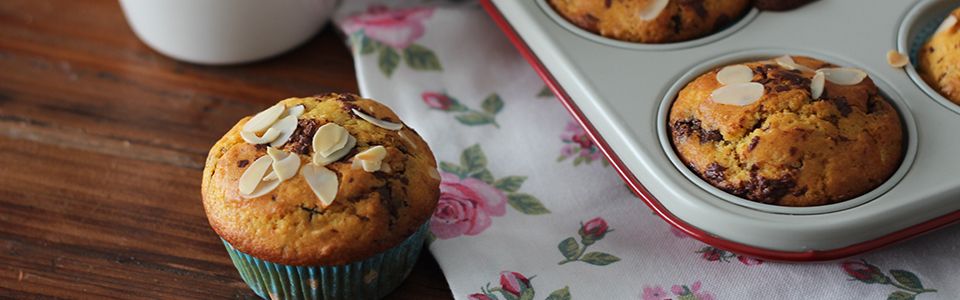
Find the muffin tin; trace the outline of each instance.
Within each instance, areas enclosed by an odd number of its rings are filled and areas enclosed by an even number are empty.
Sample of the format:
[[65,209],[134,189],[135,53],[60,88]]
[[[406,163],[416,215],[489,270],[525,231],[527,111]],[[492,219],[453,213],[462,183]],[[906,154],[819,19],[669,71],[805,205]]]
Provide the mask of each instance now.
[[[759,12],[754,10],[724,30],[696,40],[670,44],[640,44],[609,39],[580,29],[563,19],[543,0],[525,1],[503,0],[482,0],[484,7],[573,115],[583,125],[629,185],[649,207],[674,226],[711,245],[739,253],[773,260],[812,261],[839,259],[900,241],[960,220],[960,180],[956,176],[960,160],[953,149],[960,146],[955,131],[960,128],[960,108],[923,83],[911,64],[904,69],[891,68],[886,61],[886,51],[895,49],[907,54],[918,48],[950,10],[960,6],[960,1],[934,0],[919,1],[821,0],[789,12]],[[681,163],[671,146],[667,129],[667,114],[678,91],[697,76],[713,68],[733,63],[774,57],[786,54],[810,56],[842,66],[859,68],[868,73],[887,99],[899,110],[905,129],[905,158],[896,173],[881,186],[857,198],[835,204],[811,207],[784,207],[753,202],[723,192],[700,179]],[[869,18],[860,14],[866,6],[870,8]]]

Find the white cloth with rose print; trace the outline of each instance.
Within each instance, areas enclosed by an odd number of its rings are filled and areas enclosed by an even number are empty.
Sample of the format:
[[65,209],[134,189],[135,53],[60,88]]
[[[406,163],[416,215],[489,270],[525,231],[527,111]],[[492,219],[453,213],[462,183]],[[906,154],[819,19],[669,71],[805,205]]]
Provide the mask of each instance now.
[[895,246],[838,262],[810,264],[789,264],[764,262],[712,248],[673,229],[636,199],[561,105],[544,89],[545,85],[476,3],[430,3],[423,1],[390,2],[390,7],[359,1],[345,1],[335,21],[346,34],[354,53],[361,93],[389,105],[428,141],[442,166],[442,197],[430,227],[435,240],[428,247],[439,263],[456,299],[956,299],[960,298],[960,227],[954,226]]

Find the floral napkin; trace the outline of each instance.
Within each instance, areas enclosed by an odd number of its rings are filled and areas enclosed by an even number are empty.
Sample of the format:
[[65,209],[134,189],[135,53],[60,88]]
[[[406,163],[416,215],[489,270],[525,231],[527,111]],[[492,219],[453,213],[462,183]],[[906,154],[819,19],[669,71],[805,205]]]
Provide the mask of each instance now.
[[768,262],[710,247],[671,228],[630,192],[585,133],[554,98],[534,72],[475,2],[391,2],[389,6],[362,1],[345,1],[336,18],[336,24],[345,32],[354,54],[361,94],[387,103],[428,141],[437,157],[442,173],[441,198],[431,223],[432,237],[429,248],[440,264],[456,299],[701,299],[960,299],[960,229],[956,226],[862,256],[829,263],[792,264]]

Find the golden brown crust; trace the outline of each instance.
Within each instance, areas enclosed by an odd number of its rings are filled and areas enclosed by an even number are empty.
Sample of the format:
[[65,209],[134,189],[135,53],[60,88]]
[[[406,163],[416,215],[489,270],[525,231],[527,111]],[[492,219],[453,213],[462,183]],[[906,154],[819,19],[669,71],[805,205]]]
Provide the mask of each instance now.
[[610,38],[627,41],[645,43],[666,43],[690,40],[710,34],[741,18],[750,8],[750,0],[691,0],[671,1],[654,20],[642,20],[637,13],[654,0],[549,0],[550,5],[563,17],[580,28]]
[[[932,87],[937,90],[946,98],[955,103],[960,104],[960,47],[960,23],[932,36],[918,53],[919,67],[919,72],[925,81]],[[960,20],[960,7],[950,14]]]
[[[700,76],[681,90],[670,111],[669,123],[672,142],[681,160],[704,180],[723,190],[753,201],[786,206],[812,206],[839,202],[858,196],[879,186],[898,168],[903,156],[903,130],[898,112],[883,97],[869,77],[856,85],[842,86],[827,81],[820,99],[811,99],[810,83],[814,73],[810,71],[789,71],[771,61],[743,63],[755,71],[753,81],[765,85],[765,95],[756,102],[743,106],[721,104],[709,100],[711,93],[722,85],[715,79],[719,68]],[[796,62],[814,69],[833,66],[821,61],[804,57],[794,57]]]
[[[238,192],[238,179],[250,162],[266,154],[265,149],[244,142],[238,133],[249,117],[243,119],[212,147],[206,162],[202,186],[203,202],[210,224],[216,232],[238,250],[272,262],[289,265],[338,265],[357,261],[396,246],[416,231],[431,215],[439,197],[439,179],[435,176],[436,162],[428,146],[413,130],[404,125],[402,138],[396,131],[380,128],[353,115],[351,107],[383,120],[399,122],[399,118],[388,108],[374,101],[349,94],[329,94],[305,98],[290,98],[282,101],[288,108],[302,103],[306,109],[299,119],[298,133],[280,149],[297,152],[303,145],[298,140],[310,141],[315,127],[331,122],[341,125],[358,140],[356,147],[345,158],[326,166],[338,174],[340,185],[336,198],[330,207],[319,208],[319,201],[301,175],[297,174],[266,195],[251,199],[243,199]],[[351,159],[357,153],[375,145],[385,146],[388,152],[383,162],[390,165],[390,173],[379,171],[371,173],[351,168]],[[302,154],[301,161],[310,162],[310,154]],[[307,142],[307,153],[311,153]]]

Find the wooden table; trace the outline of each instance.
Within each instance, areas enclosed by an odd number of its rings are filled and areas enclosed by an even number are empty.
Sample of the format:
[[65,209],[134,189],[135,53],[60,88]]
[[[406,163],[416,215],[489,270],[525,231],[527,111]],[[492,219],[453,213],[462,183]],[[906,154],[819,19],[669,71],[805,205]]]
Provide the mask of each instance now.
[[[176,62],[153,51],[139,41],[126,24],[116,0],[4,0],[0,2],[0,298],[174,298],[179,299],[256,298],[237,274],[215,233],[209,228],[200,200],[201,171],[208,148],[242,116],[252,114],[285,97],[309,95],[327,91],[357,91],[351,56],[339,35],[329,27],[304,46],[276,58],[246,66],[208,67]],[[390,297],[398,299],[450,299],[450,291],[434,259],[427,252],[403,287]]]

